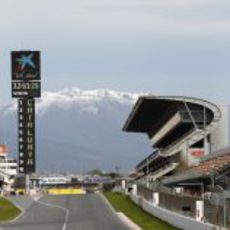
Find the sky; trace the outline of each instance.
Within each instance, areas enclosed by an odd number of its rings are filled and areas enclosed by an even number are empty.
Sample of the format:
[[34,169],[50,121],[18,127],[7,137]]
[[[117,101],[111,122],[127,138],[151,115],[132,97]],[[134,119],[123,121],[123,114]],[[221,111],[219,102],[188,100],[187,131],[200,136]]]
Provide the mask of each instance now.
[[222,104],[230,104],[230,0],[64,0],[6,0],[0,0],[0,106],[11,100],[10,52],[14,50],[40,50],[42,63],[42,91],[56,91],[69,87],[77,87],[85,89],[109,88],[115,90],[134,92],[145,92],[162,95],[180,95],[200,97]]

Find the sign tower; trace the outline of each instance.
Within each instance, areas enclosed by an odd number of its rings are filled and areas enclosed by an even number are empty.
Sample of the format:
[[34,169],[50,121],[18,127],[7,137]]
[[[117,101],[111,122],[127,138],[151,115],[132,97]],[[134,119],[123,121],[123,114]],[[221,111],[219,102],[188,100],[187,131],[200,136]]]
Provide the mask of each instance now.
[[35,172],[36,168],[35,145],[35,98],[41,97],[41,90],[40,63],[40,51],[13,51],[11,54],[12,85],[12,97],[18,99],[18,155],[19,173],[26,175],[26,188],[28,192],[29,186],[29,175]]

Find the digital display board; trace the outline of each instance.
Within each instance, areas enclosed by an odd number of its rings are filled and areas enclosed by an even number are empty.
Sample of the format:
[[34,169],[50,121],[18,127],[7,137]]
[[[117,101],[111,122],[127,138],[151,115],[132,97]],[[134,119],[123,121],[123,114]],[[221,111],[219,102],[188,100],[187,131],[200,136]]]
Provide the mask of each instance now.
[[12,81],[12,97],[15,98],[35,98],[35,97],[37,98],[41,96],[41,85],[40,81]]
[[12,76],[12,80],[21,80],[25,81],[34,80],[40,80],[40,52],[38,51],[14,51],[12,52],[11,53],[11,64]]
[[34,99],[30,98],[32,99],[18,99],[18,139],[19,161],[19,173],[23,173],[27,174],[34,173],[35,171],[35,103]]

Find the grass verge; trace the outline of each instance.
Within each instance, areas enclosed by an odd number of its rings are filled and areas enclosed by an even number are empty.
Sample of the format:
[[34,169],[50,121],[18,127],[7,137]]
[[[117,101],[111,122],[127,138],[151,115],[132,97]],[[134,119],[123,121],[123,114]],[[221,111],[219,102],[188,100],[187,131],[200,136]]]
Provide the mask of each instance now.
[[126,216],[130,218],[133,222],[140,226],[143,230],[177,230],[174,227],[149,214],[143,210],[131,201],[129,197],[119,193],[107,192],[103,194],[105,195],[105,196],[117,212],[118,211],[123,212]]
[[8,200],[3,198],[4,197],[0,197],[0,221],[8,221],[12,220],[18,216],[21,212],[20,209],[19,209],[9,201]]

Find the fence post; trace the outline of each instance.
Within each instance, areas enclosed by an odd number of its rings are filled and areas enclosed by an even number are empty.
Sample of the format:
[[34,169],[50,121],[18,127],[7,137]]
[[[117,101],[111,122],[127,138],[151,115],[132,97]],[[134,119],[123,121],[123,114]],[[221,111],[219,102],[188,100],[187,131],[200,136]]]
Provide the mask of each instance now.
[[160,205],[159,204],[159,193],[155,192],[153,194],[153,204],[156,206]]
[[137,184],[133,184],[132,187],[132,193],[133,195],[137,195]]
[[200,200],[196,201],[196,213],[195,217],[196,215],[196,220],[200,221],[204,221],[204,202],[203,200]]
[[121,184],[122,192],[126,194],[127,189],[126,188],[126,181],[124,180],[122,180]]

